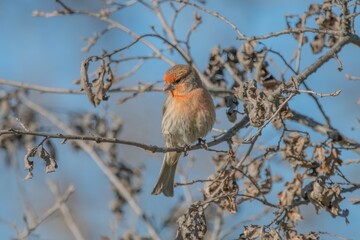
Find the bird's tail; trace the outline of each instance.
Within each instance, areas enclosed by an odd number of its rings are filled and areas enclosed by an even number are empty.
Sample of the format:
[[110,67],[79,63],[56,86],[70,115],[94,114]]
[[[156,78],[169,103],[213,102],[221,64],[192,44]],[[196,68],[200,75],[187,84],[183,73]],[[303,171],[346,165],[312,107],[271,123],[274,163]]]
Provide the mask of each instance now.
[[160,172],[160,175],[154,188],[152,192],[153,195],[157,195],[161,193],[161,192],[166,196],[170,197],[173,196],[175,174],[178,161],[181,155],[181,153],[173,152],[169,152],[165,154]]

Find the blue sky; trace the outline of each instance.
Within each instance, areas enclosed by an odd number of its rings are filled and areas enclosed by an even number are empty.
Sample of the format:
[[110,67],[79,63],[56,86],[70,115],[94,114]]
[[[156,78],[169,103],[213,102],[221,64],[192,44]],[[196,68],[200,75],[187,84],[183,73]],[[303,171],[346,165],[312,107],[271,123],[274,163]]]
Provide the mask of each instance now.
[[[49,11],[60,8],[54,2],[43,0],[34,1],[26,0],[0,2],[0,78],[13,81],[62,88],[79,88],[71,82],[79,77],[81,61],[91,55],[100,55],[103,48],[109,51],[120,48],[131,42],[132,38],[115,29],[105,35],[89,54],[79,50],[86,45],[82,38],[91,37],[95,31],[100,31],[107,25],[97,19],[84,16],[63,16],[52,18],[31,17],[34,10]],[[59,167],[56,173],[45,175],[40,165],[35,170],[35,178],[30,181],[22,181],[22,161],[24,150],[19,150],[18,157],[19,168],[7,168],[0,157],[0,239],[9,239],[15,236],[15,231],[8,223],[15,223],[22,229],[24,225],[22,219],[24,205],[19,187],[24,189],[39,215],[53,204],[54,199],[46,184],[48,179],[56,180],[63,192],[71,182],[76,186],[76,193],[69,199],[69,205],[82,230],[89,239],[98,239],[102,235],[111,235],[111,221],[115,219],[108,206],[113,196],[110,185],[107,179],[88,156],[83,153],[72,151],[70,144],[61,145],[55,140],[59,157]],[[124,128],[120,138],[163,146],[160,127],[162,102],[166,95],[160,93],[150,93],[144,94],[122,105],[116,104],[116,100],[129,94],[112,94],[108,102],[104,102],[95,110],[83,95],[58,95],[30,93],[29,98],[38,103],[65,119],[68,112],[82,112],[89,111],[102,114],[109,111],[119,114],[124,121]],[[351,130],[360,114],[356,101],[360,96],[358,82],[345,80],[345,73],[360,76],[358,65],[359,49],[347,45],[339,55],[344,67],[343,72],[338,72],[336,61],[331,60],[306,81],[316,91],[326,93],[341,89],[342,93],[339,97],[321,99],[325,110],[329,115],[334,126],[346,135],[360,141],[358,132]],[[221,13],[237,25],[242,32],[249,36],[263,34],[284,29],[285,24],[284,14],[303,13],[310,2],[301,0],[286,1],[275,0],[269,1],[209,0],[206,7]],[[144,191],[140,196],[139,203],[149,215],[160,218],[165,216],[170,208],[176,204],[183,192],[176,188],[176,198],[152,197],[150,193],[161,164],[162,154],[152,154],[138,149],[119,145],[119,154],[123,160],[135,166],[146,165],[143,173]],[[234,30],[219,20],[200,11],[204,22],[194,34],[192,40],[192,55],[202,71],[206,67],[210,50],[219,44],[223,47],[240,45]],[[346,225],[341,218],[333,219],[323,212],[316,216],[313,206],[302,208],[305,220],[299,223],[299,229],[305,232],[319,229],[355,239],[360,238],[360,231],[356,225],[360,220],[360,211],[351,205],[348,200],[343,200],[343,206],[350,209],[350,225]],[[135,7],[113,15],[114,19],[138,33],[143,34],[151,32],[150,25],[160,30],[159,22],[150,11],[142,7]],[[169,66],[165,63],[157,60],[145,63],[138,73],[121,83],[121,86],[132,86],[140,82],[153,82],[161,79],[163,74]],[[71,234],[56,214],[35,232],[43,239],[71,239]],[[196,164],[189,174],[189,179],[201,177],[205,178],[214,171],[212,165],[203,163],[213,155],[202,151],[196,151],[189,155],[197,158]],[[282,52],[287,59],[291,58],[298,44],[290,37],[286,36],[265,41],[268,47]],[[320,114],[308,96],[295,97],[290,106],[323,122]],[[184,36],[192,23],[194,8],[187,8],[175,26],[177,35]],[[226,219],[226,223],[231,224],[239,221],[245,216],[254,215],[259,205],[253,202],[240,206],[239,213]],[[129,210],[126,214],[127,223],[118,228],[119,235],[129,229],[138,229],[145,233],[141,221]],[[96,10],[99,6],[97,1],[66,1],[76,9]],[[150,49],[140,43],[125,51],[124,55],[147,55],[152,53]],[[284,172],[288,169],[278,157],[271,164],[271,168],[274,172],[283,173],[285,178],[291,179],[291,175]],[[317,59],[318,55],[313,56],[307,44],[303,52],[301,70]],[[223,108],[217,111],[217,128],[225,129],[231,126],[226,119]],[[266,128],[260,140],[265,143],[277,141],[278,133]],[[353,182],[360,182],[359,166],[343,168]],[[137,63],[133,62],[120,65],[118,73],[125,73]],[[350,152],[342,155],[344,160],[358,157]],[[168,55],[171,59],[179,63],[183,62],[179,56]],[[157,46],[161,46],[161,41],[154,39],[147,39]],[[268,223],[271,218],[265,217],[259,223]],[[272,191],[272,200],[276,201],[276,191]],[[195,185],[191,187],[195,193],[199,185]],[[51,125],[44,120],[45,128]],[[359,193],[354,193],[352,197],[359,197]],[[169,232],[164,231],[163,236],[168,236]],[[315,134],[315,140],[321,138]],[[186,165],[183,158],[181,165]],[[240,233],[240,228],[233,237]]]

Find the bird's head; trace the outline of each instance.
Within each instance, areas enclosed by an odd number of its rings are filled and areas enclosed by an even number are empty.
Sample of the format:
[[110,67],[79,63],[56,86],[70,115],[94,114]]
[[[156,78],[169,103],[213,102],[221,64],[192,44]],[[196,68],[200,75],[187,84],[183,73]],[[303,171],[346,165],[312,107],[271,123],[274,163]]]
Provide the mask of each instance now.
[[164,81],[165,85],[164,87],[164,91],[169,91],[169,93],[173,96],[179,95],[183,95],[189,92],[194,89],[202,86],[201,80],[196,72],[191,66],[183,64],[179,64],[174,66],[167,71],[166,72],[164,76]]

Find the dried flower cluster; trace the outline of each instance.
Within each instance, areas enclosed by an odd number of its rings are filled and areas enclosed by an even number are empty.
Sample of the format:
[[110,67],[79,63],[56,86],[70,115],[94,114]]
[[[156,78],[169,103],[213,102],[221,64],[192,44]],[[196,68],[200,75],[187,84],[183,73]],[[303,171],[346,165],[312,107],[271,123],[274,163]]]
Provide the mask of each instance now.
[[203,239],[205,236],[207,230],[207,226],[205,217],[204,212],[204,208],[200,205],[201,204],[196,202],[191,205],[186,213],[178,219],[179,228],[178,229],[176,235],[176,240],[180,240],[191,239],[189,240]]

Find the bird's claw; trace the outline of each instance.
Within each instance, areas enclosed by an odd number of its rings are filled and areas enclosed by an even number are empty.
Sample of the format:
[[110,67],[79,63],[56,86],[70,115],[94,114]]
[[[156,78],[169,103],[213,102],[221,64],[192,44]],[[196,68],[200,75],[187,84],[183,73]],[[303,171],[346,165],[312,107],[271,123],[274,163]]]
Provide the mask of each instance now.
[[198,144],[199,144],[203,147],[201,148],[208,149],[208,146],[205,139],[199,138],[198,140]]
[[185,157],[189,154],[190,146],[191,145],[185,145],[184,148],[184,157]]

